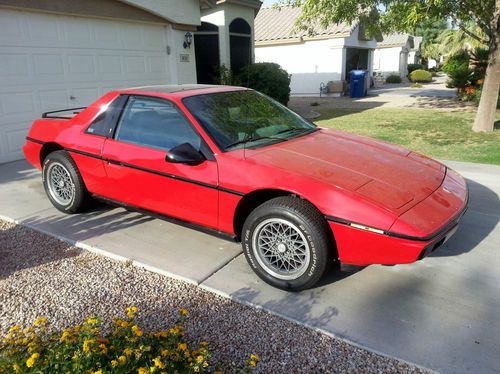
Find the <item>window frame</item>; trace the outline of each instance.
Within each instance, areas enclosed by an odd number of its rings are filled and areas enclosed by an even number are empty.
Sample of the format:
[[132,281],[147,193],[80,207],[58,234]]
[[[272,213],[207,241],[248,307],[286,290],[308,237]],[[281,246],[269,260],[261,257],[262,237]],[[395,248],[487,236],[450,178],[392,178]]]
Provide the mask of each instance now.
[[117,139],[117,136],[119,131],[120,123],[128,103],[131,98],[141,98],[164,102],[170,104],[179,113],[180,117],[185,120],[187,124],[200,139],[200,148],[199,150],[208,161],[215,161],[214,153],[206,142],[204,138],[179,106],[173,101],[169,99],[161,97],[142,94],[126,94],[126,100],[122,104],[119,112],[120,112],[114,123],[112,134],[111,138],[115,141],[121,143],[134,145],[163,152],[168,153],[168,150],[159,148],[145,144],[141,144],[133,143]]

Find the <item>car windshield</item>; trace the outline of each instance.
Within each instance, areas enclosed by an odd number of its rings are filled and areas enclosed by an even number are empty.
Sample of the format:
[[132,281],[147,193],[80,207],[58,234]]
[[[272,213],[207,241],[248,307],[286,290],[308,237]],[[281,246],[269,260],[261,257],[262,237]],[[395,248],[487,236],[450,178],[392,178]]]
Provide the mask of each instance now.
[[227,151],[244,147],[255,148],[270,144],[274,142],[280,142],[315,131],[317,127],[274,100],[262,94],[252,90],[233,91],[193,96],[183,99],[183,103],[194,116],[200,124],[222,150]]

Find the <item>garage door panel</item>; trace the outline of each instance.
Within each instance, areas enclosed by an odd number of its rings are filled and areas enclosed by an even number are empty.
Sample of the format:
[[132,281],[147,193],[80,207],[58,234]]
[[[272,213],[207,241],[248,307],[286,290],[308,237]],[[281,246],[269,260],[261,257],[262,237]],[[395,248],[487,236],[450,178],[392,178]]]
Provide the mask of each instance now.
[[[22,116],[26,115],[28,113],[34,113],[35,107],[34,101],[35,102],[33,93],[28,91],[29,92],[11,92],[3,94],[0,94],[0,105],[2,109],[2,113],[5,117]],[[8,120],[8,118],[4,118],[4,120]]]
[[99,91],[96,87],[88,88],[77,88],[70,89],[70,106],[76,107],[81,106],[85,106],[95,101],[99,96]]
[[24,39],[22,23],[22,18],[17,12],[7,11],[3,12],[3,10],[0,14],[0,25],[2,25],[2,32],[0,32],[0,41],[5,41],[7,42],[14,39],[16,40],[20,39]]
[[39,95],[40,111],[43,112],[54,110],[63,109],[69,106],[69,96],[68,89],[39,90]]
[[121,56],[117,55],[98,55],[97,58],[97,74],[121,74],[122,72],[121,60]]
[[75,17],[67,17],[63,22],[63,32],[64,40],[68,42],[75,42],[84,43],[83,46],[89,46],[92,39],[91,36],[91,27],[88,20],[83,18]]
[[53,54],[34,54],[33,57],[34,69],[34,73],[39,76],[44,76],[50,75],[52,80],[57,76],[64,77],[64,66],[63,57],[58,54]]
[[41,13],[37,14],[33,14],[26,23],[28,26],[28,40],[41,41],[45,44],[59,43],[60,39],[60,35],[58,29],[58,24],[57,19],[52,19],[50,15]]
[[29,74],[28,61],[29,58],[27,54],[9,53],[3,50],[0,54],[0,76],[4,85],[6,82],[4,79],[8,78],[13,79],[18,79]]
[[94,57],[93,55],[88,55],[81,54],[77,55],[67,55],[68,72],[71,74],[84,74],[86,75],[91,74],[95,74]]
[[2,27],[0,34],[0,128],[0,163],[22,157],[21,150],[27,130],[34,119],[39,118],[42,112],[89,105],[103,94],[114,89],[155,84],[169,83],[166,48],[167,40],[166,27],[162,25],[68,16],[0,8],[0,23]]
[[124,58],[125,66],[125,72],[128,73],[145,73],[146,71],[144,57],[142,56],[127,56]]

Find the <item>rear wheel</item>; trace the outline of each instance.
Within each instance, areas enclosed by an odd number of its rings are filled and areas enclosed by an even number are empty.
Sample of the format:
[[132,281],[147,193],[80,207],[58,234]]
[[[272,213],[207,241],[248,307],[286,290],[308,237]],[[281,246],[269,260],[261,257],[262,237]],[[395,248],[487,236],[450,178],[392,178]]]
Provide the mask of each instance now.
[[88,193],[77,167],[70,155],[64,151],[57,151],[49,154],[45,159],[43,163],[43,170],[42,175],[44,187],[48,197],[52,204],[59,210],[66,213],[77,213],[83,210],[88,197]]
[[296,197],[285,196],[272,199],[256,208],[245,221],[242,238],[243,251],[249,264],[259,277],[268,283],[279,288],[293,291],[297,291],[309,288],[316,284],[323,275],[328,267],[329,260],[329,242],[327,232],[327,226],[321,214],[309,203]]

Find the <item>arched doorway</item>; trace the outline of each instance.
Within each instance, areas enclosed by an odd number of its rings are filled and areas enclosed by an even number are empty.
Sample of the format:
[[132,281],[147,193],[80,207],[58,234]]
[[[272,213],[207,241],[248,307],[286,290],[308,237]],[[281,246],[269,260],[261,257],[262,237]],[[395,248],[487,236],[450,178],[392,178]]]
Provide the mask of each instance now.
[[202,24],[196,28],[197,30],[194,34],[194,38],[196,62],[197,83],[209,84],[217,83],[218,69],[220,65],[219,46],[219,31],[217,26],[203,21]]
[[240,18],[237,18],[231,22],[229,26],[230,48],[231,69],[233,73],[237,73],[244,67],[252,63],[251,46],[251,27],[246,21]]

